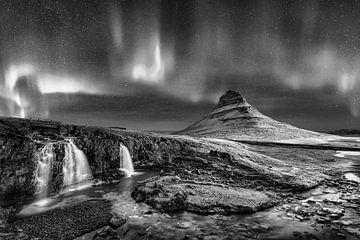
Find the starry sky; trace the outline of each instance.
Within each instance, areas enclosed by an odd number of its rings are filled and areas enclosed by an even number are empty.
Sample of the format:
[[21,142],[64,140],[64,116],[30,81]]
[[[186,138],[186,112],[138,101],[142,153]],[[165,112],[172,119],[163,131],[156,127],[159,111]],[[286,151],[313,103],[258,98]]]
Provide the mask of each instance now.
[[200,119],[214,108],[220,96],[229,89],[239,91],[253,105],[263,113],[275,119],[308,129],[321,131],[345,128],[360,128],[360,2],[356,0],[325,1],[321,0],[250,0],[246,1],[234,0],[107,0],[0,0],[0,112],[1,116],[40,117],[86,125],[119,126],[137,130],[179,130]]

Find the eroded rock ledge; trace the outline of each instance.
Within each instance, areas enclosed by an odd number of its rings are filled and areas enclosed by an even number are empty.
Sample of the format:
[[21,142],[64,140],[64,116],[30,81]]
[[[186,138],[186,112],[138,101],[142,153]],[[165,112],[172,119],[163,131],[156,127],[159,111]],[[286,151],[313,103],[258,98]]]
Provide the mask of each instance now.
[[274,193],[253,190],[244,188],[236,188],[207,182],[203,183],[194,181],[185,181],[178,177],[168,176],[162,176],[149,179],[138,185],[131,195],[138,202],[144,202],[152,206],[157,209],[167,212],[173,212],[186,210],[203,214],[224,213],[245,213],[254,212],[264,208],[273,206],[278,202]]
[[119,147],[121,143],[127,146],[134,161],[135,167],[149,169],[153,168],[162,169],[170,176],[178,175],[184,180],[189,180],[205,181],[222,184],[232,187],[236,187],[254,189],[258,187],[265,190],[290,189],[304,190],[314,186],[328,177],[321,164],[324,162],[311,161],[304,169],[304,162],[298,161],[301,157],[287,161],[255,152],[246,145],[230,141],[216,139],[134,132],[92,127],[66,125],[56,122],[52,124],[63,130],[57,134],[48,134],[40,133],[31,128],[33,122],[37,123],[37,120],[15,119],[2,119],[0,129],[0,140],[3,144],[0,153],[1,162],[0,175],[0,194],[27,196],[34,194],[35,185],[34,172],[36,168],[35,154],[48,142],[55,142],[56,159],[53,163],[49,189],[49,194],[58,192],[62,184],[61,166],[64,153],[60,142],[69,137],[73,138],[76,145],[87,155],[94,178],[105,181],[117,180],[122,177],[117,172],[119,165]]

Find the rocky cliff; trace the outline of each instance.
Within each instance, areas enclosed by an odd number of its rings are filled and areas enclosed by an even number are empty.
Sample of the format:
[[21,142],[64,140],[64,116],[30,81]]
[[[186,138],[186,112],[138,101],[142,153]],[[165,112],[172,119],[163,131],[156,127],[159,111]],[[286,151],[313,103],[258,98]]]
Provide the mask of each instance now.
[[[277,195],[273,192],[306,189],[314,186],[328,177],[322,165],[327,164],[328,159],[318,163],[314,160],[315,156],[310,157],[311,161],[302,161],[302,156],[288,161],[256,152],[248,146],[231,141],[207,138],[196,138],[188,136],[154,134],[85,126],[77,126],[44,120],[4,118],[0,120],[0,139],[2,143],[0,177],[0,195],[4,198],[8,196],[18,200],[24,197],[33,195],[35,190],[35,178],[34,173],[39,152],[45,145],[51,142],[54,147],[56,156],[51,168],[51,178],[49,184],[49,193],[53,194],[59,192],[63,186],[63,176],[62,169],[64,154],[64,147],[67,138],[73,138],[74,143],[87,155],[90,167],[94,178],[103,181],[119,180],[123,175],[119,171],[119,147],[121,143],[128,147],[136,168],[149,169],[155,168],[161,170],[160,175],[139,185],[133,193],[133,197],[138,201],[144,201],[153,206],[167,211],[190,210],[204,213],[221,211],[242,212],[253,211],[276,204]],[[229,199],[233,197],[239,203],[235,205],[230,201],[225,201],[218,205],[220,199]]]

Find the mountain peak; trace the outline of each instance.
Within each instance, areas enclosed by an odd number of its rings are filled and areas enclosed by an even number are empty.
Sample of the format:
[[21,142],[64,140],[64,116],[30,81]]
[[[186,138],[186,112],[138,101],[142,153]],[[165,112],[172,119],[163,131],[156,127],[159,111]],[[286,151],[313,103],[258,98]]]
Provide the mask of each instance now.
[[240,103],[243,104],[247,103],[245,98],[239,93],[235,91],[231,90],[228,90],[225,94],[221,96],[218,104],[217,107],[218,108],[228,105]]
[[288,124],[279,122],[266,116],[259,112],[256,108],[249,104],[241,94],[233,90],[229,90],[224,95],[220,97],[219,103],[213,111],[205,116],[204,118],[181,131],[177,132],[177,134],[186,134],[191,136],[202,137],[221,138],[239,141],[240,140],[263,140],[265,139],[270,141],[288,139],[318,136],[320,134],[297,128]]

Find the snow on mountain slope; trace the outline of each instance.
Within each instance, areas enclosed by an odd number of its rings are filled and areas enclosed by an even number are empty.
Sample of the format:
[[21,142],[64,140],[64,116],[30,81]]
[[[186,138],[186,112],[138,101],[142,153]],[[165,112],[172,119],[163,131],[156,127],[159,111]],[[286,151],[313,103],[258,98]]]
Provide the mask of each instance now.
[[213,111],[198,122],[193,124],[185,129],[178,132],[175,134],[185,134],[193,136],[201,137],[224,138],[234,140],[260,140],[264,141],[300,138],[319,137],[325,134],[310,131],[298,128],[288,124],[279,122],[264,115],[251,105],[237,92],[231,90],[221,97],[219,102]]

